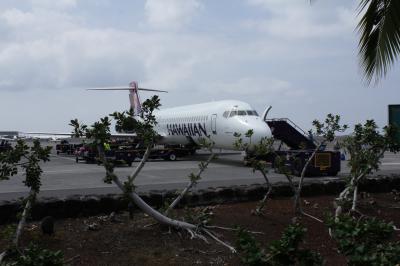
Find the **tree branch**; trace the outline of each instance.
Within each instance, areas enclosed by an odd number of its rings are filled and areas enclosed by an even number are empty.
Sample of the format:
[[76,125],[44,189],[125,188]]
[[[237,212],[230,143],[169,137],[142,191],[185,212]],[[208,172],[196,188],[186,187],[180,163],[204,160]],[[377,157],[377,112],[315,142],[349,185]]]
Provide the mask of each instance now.
[[320,148],[324,142],[321,142],[315,149],[312,154],[308,159],[305,164],[302,170],[300,178],[298,185],[297,190],[295,190],[294,206],[295,206],[295,213],[299,214],[303,213],[300,200],[302,187],[306,171],[310,163],[315,156],[316,153]]
[[17,228],[16,232],[15,237],[13,240],[13,244],[18,248],[19,244],[19,240],[22,233],[22,231],[26,223],[26,221],[27,217],[32,205],[32,202],[36,196],[36,194],[37,192],[32,189],[31,189],[26,203],[18,225]]
[[353,200],[351,210],[354,211],[356,210],[357,194],[358,192],[358,187],[357,183],[354,187],[353,196]]
[[[185,188],[175,199],[170,205],[164,213],[166,215],[177,205],[186,194],[197,182],[197,180],[191,180]],[[214,152],[212,152],[203,166],[199,168],[198,173],[197,171],[196,177],[200,177],[201,175],[204,171],[215,156]]]
[[151,152],[152,146],[152,144],[151,144],[149,145],[148,145],[144,154],[139,164],[131,174],[128,179],[129,184],[132,184],[135,179],[140,172],[141,170],[144,166]]
[[266,201],[268,198],[272,190],[272,187],[270,182],[265,172],[261,170],[260,170],[266,182],[268,189],[267,187],[267,191],[263,198],[259,203],[257,207],[256,206],[255,214],[261,214],[265,206]]

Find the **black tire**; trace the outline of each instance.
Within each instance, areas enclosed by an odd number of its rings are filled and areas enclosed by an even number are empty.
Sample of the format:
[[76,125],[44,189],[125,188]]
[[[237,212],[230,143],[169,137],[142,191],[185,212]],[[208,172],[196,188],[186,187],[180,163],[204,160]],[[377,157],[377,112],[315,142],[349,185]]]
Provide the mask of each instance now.
[[328,176],[332,176],[333,177],[337,176],[338,172],[339,171],[329,171],[328,174]]
[[168,156],[168,160],[172,161],[176,161],[177,157],[175,153],[174,152],[170,152]]

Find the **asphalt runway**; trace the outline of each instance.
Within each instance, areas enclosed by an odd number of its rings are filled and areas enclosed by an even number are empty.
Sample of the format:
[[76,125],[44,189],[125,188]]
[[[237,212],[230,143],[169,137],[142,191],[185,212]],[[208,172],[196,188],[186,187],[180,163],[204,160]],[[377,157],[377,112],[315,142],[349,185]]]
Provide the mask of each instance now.
[[[104,167],[94,164],[76,163],[74,156],[58,155],[52,153],[50,162],[43,164],[42,186],[39,197],[54,197],[63,198],[72,195],[79,195],[120,193],[115,185],[105,184],[102,180],[104,176]],[[136,180],[137,190],[141,192],[152,190],[171,190],[184,188],[189,181],[188,177],[191,172],[197,171],[199,161],[207,159],[207,154],[202,153],[188,158],[182,158],[177,161],[149,160]],[[203,174],[201,179],[195,189],[236,185],[263,184],[264,180],[260,172],[253,172],[251,168],[243,165],[243,157],[241,153],[235,152],[222,152],[219,157],[212,162]],[[27,188],[22,184],[23,176],[19,174],[8,180],[0,182],[0,200],[13,200],[27,195]],[[400,172],[400,155],[387,153],[380,170],[377,174],[387,175]],[[115,173],[124,180],[139,162],[135,162],[132,167],[124,166],[116,167]],[[349,172],[346,161],[342,161],[342,170],[337,177],[316,177],[325,180],[341,178]],[[270,171],[269,176],[272,183],[286,181],[285,176]],[[317,178],[313,177],[306,180],[312,180]]]

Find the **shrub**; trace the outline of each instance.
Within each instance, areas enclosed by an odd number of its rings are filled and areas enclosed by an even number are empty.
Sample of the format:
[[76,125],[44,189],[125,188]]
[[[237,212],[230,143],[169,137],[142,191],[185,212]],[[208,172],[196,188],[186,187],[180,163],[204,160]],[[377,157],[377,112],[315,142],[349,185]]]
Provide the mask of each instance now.
[[6,265],[25,266],[57,266],[64,265],[63,258],[63,253],[60,251],[53,251],[45,249],[34,243],[30,243],[27,248],[25,248],[23,253],[21,253],[15,249],[9,252],[5,261]]
[[281,239],[272,243],[269,248],[268,261],[268,265],[323,265],[323,260],[319,253],[306,249],[299,248],[299,246],[303,241],[304,236],[307,230],[299,224],[294,224],[287,227],[284,231]]
[[240,258],[243,264],[251,266],[262,265],[266,265],[266,256],[265,251],[261,248],[259,243],[255,239],[248,231],[242,228],[238,228],[236,244],[237,249],[240,253]]
[[382,221],[375,218],[356,219],[348,215],[341,215],[335,219],[333,218],[329,218],[327,223],[331,230],[333,238],[337,241],[340,252],[346,256],[350,265],[396,265],[400,260],[400,242],[388,242],[392,236],[394,231],[393,224]]
[[323,260],[319,253],[306,249],[299,248],[299,244],[303,243],[304,234],[306,233],[306,229],[299,224],[294,224],[288,226],[283,233],[281,239],[275,241],[269,246],[267,255],[265,252],[260,246],[260,245],[248,231],[241,229],[238,232],[237,246],[238,250],[241,254],[241,260],[246,265],[269,265],[273,266],[296,265],[323,265]]

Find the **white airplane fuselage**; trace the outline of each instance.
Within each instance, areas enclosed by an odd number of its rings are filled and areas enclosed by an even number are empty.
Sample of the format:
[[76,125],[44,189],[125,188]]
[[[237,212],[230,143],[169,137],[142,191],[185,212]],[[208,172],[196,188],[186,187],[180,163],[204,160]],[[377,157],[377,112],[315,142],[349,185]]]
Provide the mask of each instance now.
[[[235,149],[234,145],[236,138],[233,133],[240,133],[244,142],[249,144],[259,142],[261,138],[270,136],[271,132],[268,126],[251,106],[245,102],[233,100],[225,100],[192,105],[170,108],[154,112],[157,123],[155,129],[162,137],[162,143],[169,144],[179,144],[183,145],[192,144],[199,144],[199,140],[209,138],[214,144],[214,148]],[[254,132],[251,139],[245,138],[244,135],[250,128]]]

